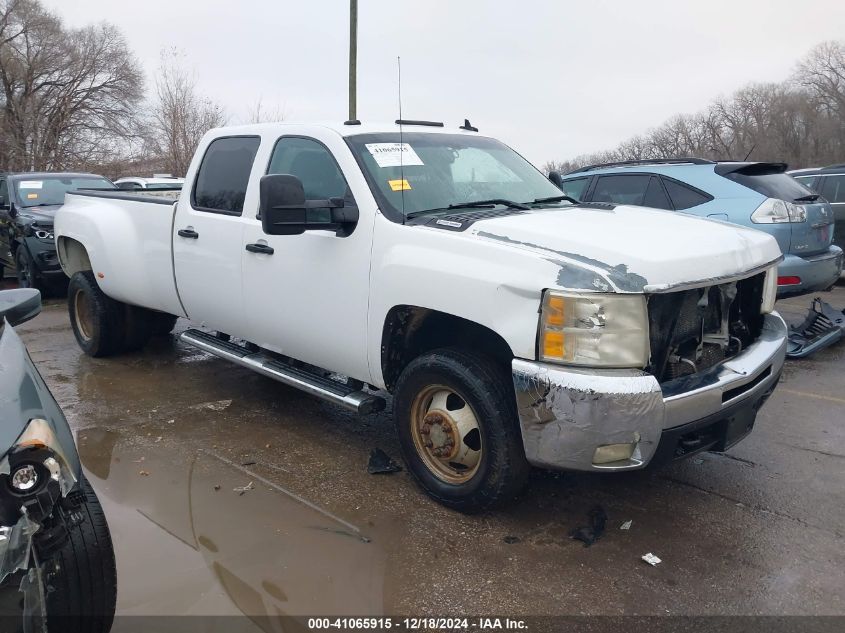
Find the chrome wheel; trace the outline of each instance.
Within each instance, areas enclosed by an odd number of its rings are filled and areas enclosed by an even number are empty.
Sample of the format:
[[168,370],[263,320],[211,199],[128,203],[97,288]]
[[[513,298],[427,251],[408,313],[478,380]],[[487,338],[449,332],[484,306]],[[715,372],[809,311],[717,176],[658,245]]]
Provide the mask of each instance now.
[[92,312],[89,303],[86,298],[84,293],[79,289],[74,295],[74,313],[78,331],[81,336],[87,341],[91,341],[94,329]]
[[464,484],[475,475],[481,462],[482,448],[481,432],[476,414],[466,400],[451,388],[441,385],[431,385],[418,393],[413,403],[410,416],[411,434],[415,448],[428,470],[440,480],[450,484]]

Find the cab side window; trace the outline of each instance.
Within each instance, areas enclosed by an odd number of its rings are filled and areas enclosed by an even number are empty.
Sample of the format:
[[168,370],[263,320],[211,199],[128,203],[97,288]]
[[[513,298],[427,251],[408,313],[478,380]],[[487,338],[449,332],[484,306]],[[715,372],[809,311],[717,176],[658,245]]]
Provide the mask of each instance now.
[[241,215],[252,166],[260,143],[260,137],[228,137],[216,139],[209,144],[197,174],[192,197],[192,206],[198,210],[231,215]]
[[122,190],[140,190],[141,186],[137,183],[133,182],[122,182],[115,185]]
[[325,146],[312,139],[297,137],[282,137],[277,142],[272,154],[267,174],[286,174],[295,176],[302,182],[306,199],[311,200],[325,200],[331,198],[343,198],[351,201],[351,195],[344,177],[334,158]]
[[4,179],[0,181],[0,208],[7,207],[9,206],[8,188],[7,181]]

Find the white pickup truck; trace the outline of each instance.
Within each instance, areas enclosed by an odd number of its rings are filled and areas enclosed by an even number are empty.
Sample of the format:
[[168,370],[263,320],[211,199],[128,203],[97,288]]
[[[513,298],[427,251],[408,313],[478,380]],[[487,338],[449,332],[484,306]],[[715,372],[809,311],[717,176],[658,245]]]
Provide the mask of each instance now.
[[787,329],[774,306],[779,247],[766,233],[677,213],[601,203],[581,204],[570,199],[514,150],[464,124],[459,130],[419,120],[369,126],[355,121],[337,125],[265,124],[211,130],[200,143],[178,202],[103,191],[69,194],[54,223],[59,259],[70,281],[69,314],[77,340],[88,355],[103,356],[141,348],[152,335],[170,332],[178,316],[195,323],[180,339],[217,356],[364,414],[382,409],[390,392],[396,427],[409,470],[430,495],[452,508],[474,512],[513,497],[525,483],[530,465],[563,470],[624,471],[734,444],[751,430],[757,412],[782,374]]

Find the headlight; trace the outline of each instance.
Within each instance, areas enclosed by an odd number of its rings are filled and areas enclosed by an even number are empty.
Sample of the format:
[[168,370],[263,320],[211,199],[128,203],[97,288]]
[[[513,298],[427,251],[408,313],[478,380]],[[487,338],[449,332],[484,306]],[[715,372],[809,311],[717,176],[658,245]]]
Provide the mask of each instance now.
[[41,229],[35,229],[34,234],[38,239],[47,240],[54,240],[54,234],[49,231]]
[[767,198],[751,215],[751,221],[755,223],[789,223],[802,222],[806,221],[806,208],[780,199]]
[[761,307],[761,314],[768,314],[774,310],[775,303],[777,296],[777,267],[773,266],[766,271],[765,275],[763,293]]
[[33,490],[39,489],[44,481],[51,480],[58,482],[62,496],[66,496],[76,484],[76,478],[52,429],[46,420],[36,418],[31,420],[24,431],[0,462],[0,475],[7,475],[10,488],[19,494],[25,494]]
[[649,362],[649,338],[646,300],[644,295],[604,294],[566,294],[549,290],[544,294],[541,312],[538,350],[539,360],[568,364],[599,367],[644,368]]

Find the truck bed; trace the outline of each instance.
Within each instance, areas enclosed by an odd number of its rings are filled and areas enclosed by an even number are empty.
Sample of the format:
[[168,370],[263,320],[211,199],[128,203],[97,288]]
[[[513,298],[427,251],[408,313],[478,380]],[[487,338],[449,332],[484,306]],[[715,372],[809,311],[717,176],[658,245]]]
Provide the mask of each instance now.
[[65,204],[56,217],[55,229],[60,241],[59,254],[63,252],[61,240],[75,240],[84,245],[91,263],[91,268],[104,292],[119,301],[176,315],[185,316],[176,290],[172,252],[172,236],[176,201],[172,198],[125,192],[80,191],[66,195]]

